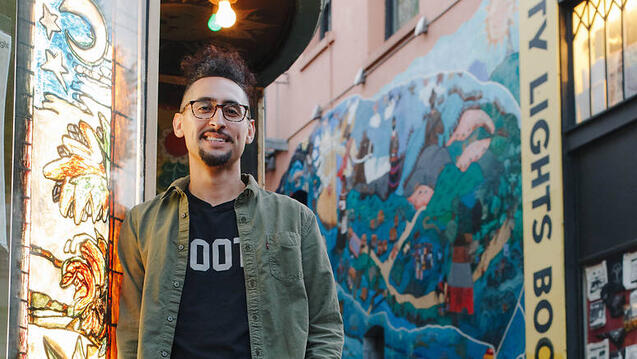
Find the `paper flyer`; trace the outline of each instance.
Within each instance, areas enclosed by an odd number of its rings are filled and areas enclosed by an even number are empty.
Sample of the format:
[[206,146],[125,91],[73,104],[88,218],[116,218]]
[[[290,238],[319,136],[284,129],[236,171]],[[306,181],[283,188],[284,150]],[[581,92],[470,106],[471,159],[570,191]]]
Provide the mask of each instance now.
[[589,301],[593,301],[597,300],[601,298],[601,290],[604,285],[608,282],[608,278],[606,262],[605,260],[600,263],[596,265],[587,267],[585,270],[586,283],[587,291],[587,296]]
[[606,324],[606,319],[604,302],[600,300],[595,302],[590,303],[589,319],[590,329],[594,329],[602,327]]
[[591,343],[587,345],[587,359],[609,359],[609,343],[608,339],[604,339],[602,342]]
[[625,348],[625,359],[637,359],[637,345],[630,345]]
[[637,252],[630,253],[625,253],[623,256],[623,284],[626,289],[633,289],[637,288]]

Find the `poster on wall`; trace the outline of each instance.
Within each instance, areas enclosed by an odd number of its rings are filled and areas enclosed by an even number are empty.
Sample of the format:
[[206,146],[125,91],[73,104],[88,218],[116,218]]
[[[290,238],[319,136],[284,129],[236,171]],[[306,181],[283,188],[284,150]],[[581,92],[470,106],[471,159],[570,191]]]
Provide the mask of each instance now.
[[603,286],[608,282],[608,278],[607,271],[606,261],[602,261],[602,262],[596,265],[590,266],[585,268],[585,276],[587,292],[588,300],[593,301],[600,299]]
[[[0,138],[4,140],[4,129],[6,96],[11,50],[11,36],[1,31],[0,32]],[[8,175],[4,173],[4,154],[0,158],[0,245],[6,249],[8,249],[7,245],[6,230],[6,208],[5,187],[5,176]]]
[[597,343],[592,343],[587,345],[587,359],[609,359],[609,343],[607,338],[602,341]]
[[629,253],[625,253],[623,256],[623,284],[626,289],[633,289],[637,288],[637,252],[633,252]]

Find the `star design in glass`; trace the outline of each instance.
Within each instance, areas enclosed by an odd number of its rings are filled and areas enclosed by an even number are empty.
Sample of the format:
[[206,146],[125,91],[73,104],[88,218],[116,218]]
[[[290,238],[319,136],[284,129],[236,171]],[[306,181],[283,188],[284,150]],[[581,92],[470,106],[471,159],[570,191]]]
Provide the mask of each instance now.
[[43,70],[52,72],[63,87],[66,92],[67,89],[66,84],[62,75],[69,73],[67,68],[63,65],[63,57],[60,53],[56,54],[51,51],[47,49],[45,53],[46,55],[46,61],[39,67]]
[[45,28],[47,37],[50,41],[54,32],[59,32],[62,30],[57,23],[58,16],[52,13],[46,5],[47,4],[43,4],[43,16],[39,19],[39,23]]

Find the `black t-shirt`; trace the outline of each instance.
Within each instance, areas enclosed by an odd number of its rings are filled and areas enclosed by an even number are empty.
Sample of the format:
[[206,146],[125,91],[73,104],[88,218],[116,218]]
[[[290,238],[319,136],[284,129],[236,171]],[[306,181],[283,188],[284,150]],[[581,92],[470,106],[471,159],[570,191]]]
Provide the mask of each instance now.
[[176,359],[250,358],[250,349],[244,277],[240,252],[239,238],[233,201],[213,206],[187,192],[189,201],[190,223],[189,255],[172,350],[172,358]]

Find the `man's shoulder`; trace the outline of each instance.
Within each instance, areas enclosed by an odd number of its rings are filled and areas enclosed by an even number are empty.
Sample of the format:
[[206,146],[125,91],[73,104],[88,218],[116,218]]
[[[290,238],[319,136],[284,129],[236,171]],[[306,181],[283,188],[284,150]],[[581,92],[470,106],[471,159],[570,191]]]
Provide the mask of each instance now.
[[267,202],[284,206],[294,210],[303,211],[307,211],[311,213],[311,210],[305,205],[297,200],[286,195],[263,189],[259,189],[262,195],[262,200]]

